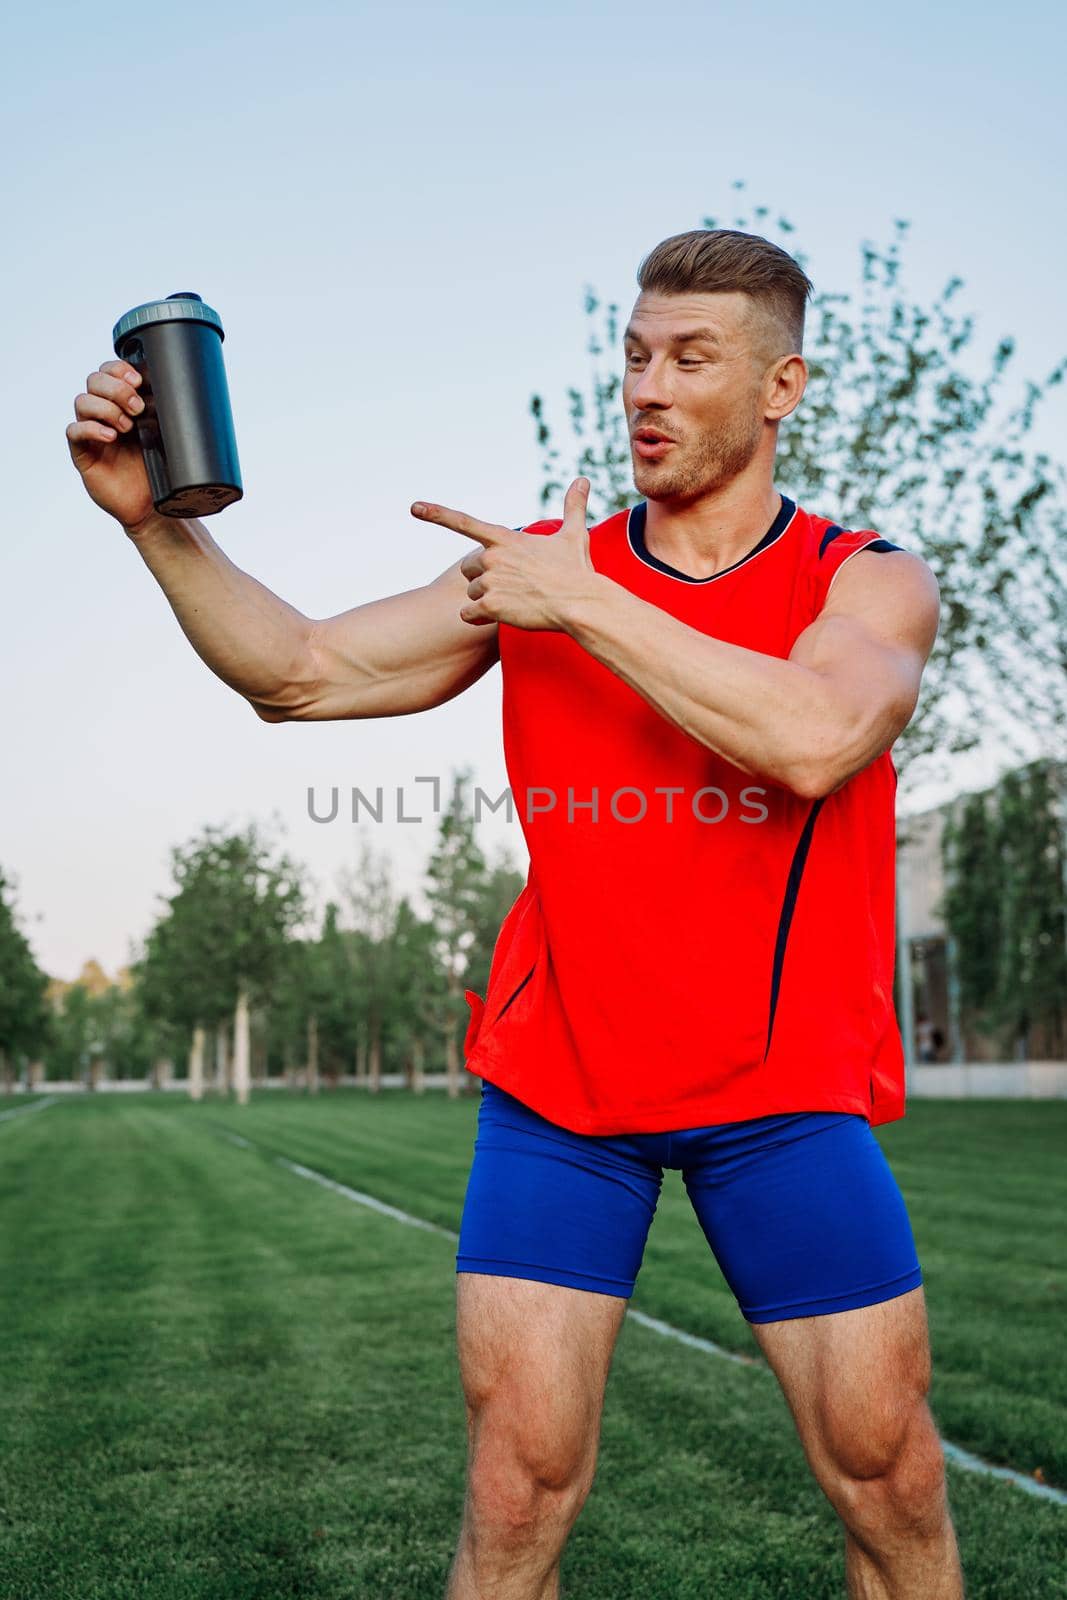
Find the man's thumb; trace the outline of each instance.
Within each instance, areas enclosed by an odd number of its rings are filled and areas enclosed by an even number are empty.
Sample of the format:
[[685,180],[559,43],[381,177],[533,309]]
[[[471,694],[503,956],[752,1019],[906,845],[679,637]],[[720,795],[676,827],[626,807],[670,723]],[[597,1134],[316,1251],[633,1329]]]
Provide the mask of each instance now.
[[591,484],[587,478],[579,477],[572,481],[565,496],[563,526],[561,530],[573,535],[584,534],[587,530],[588,501],[591,490]]

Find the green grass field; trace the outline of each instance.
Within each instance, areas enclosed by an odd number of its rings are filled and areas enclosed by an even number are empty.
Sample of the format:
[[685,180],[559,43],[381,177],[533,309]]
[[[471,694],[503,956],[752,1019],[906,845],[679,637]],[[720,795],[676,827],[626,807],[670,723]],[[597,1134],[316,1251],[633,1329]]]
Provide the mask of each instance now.
[[[309,1099],[265,1092],[249,1108],[157,1095],[82,1098],[0,1123],[0,1595],[6,1600],[272,1600],[296,1595],[351,1600],[440,1600],[460,1518],[466,1430],[454,1348],[454,1247],[448,1237],[403,1226],[287,1171],[270,1157],[279,1153],[447,1228],[457,1229],[474,1133],[476,1101],[349,1093]],[[770,1374],[686,1347],[628,1321],[610,1375],[597,1480],[564,1557],[563,1592],[571,1600],[818,1600],[844,1595],[840,1526],[808,1474],[785,1404]],[[1063,1360],[1067,1280],[1067,1104],[916,1103],[902,1122],[878,1131],[908,1201],[926,1279],[936,1373],[931,1403],[942,1434],[983,1457],[1067,1487],[1067,1369]],[[950,1468],[950,1493],[972,1600],[1038,1600],[1067,1595],[1067,1507],[1034,1499],[1012,1485]],[[668,1174],[633,1305],[736,1351],[757,1350],[689,1209],[678,1174]],[[223,1136],[228,1128],[256,1142],[243,1149]]]

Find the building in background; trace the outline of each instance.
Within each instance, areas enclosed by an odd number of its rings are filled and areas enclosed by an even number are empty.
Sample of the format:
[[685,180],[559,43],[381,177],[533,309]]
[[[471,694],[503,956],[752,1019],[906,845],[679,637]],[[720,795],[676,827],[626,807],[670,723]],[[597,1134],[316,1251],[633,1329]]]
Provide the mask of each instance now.
[[[958,823],[970,795],[965,793],[942,806],[897,820],[897,1010],[909,1065],[938,1062],[987,1062],[1005,1059],[995,1038],[970,1025],[961,1010],[954,943],[943,912],[943,898],[946,884],[943,860],[944,830],[949,818]],[[1036,1024],[1016,1046],[1015,1055],[1018,1060],[1046,1060],[1051,1056],[1047,1031]],[[1050,762],[1047,767],[1058,789],[1064,853],[1067,858],[1067,763]],[[1061,874],[1057,887],[1062,902],[1067,903],[1067,882]],[[998,784],[981,792],[993,803],[998,792]],[[904,973],[910,974],[910,984],[904,985]],[[1062,1002],[1067,1010],[1067,992]]]

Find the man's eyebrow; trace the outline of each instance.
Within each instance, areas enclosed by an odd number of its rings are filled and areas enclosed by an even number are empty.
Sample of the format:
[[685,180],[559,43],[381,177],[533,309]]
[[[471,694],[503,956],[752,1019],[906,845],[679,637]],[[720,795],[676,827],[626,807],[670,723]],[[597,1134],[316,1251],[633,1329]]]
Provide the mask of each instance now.
[[[670,341],[671,345],[677,345],[695,342],[706,342],[717,346],[722,342],[720,336],[716,330],[707,327],[703,327],[674,335]],[[645,342],[637,331],[628,326],[623,336],[625,342],[631,342],[645,346]]]

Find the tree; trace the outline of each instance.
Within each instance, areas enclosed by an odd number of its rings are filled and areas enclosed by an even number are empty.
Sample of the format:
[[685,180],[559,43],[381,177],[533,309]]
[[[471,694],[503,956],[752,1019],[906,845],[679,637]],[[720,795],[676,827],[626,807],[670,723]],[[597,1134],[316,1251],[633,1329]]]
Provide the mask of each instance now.
[[[314,941],[292,938],[286,945],[271,991],[268,1004],[268,1073],[271,1060],[277,1060],[287,1085],[293,1082],[298,1061],[305,1060],[310,1015],[315,1014],[321,980]],[[327,915],[336,908],[328,905]]]
[[[803,402],[780,429],[777,476],[794,498],[854,527],[871,527],[928,560],[941,586],[942,619],[917,712],[893,752],[901,775],[917,758],[972,748],[993,717],[1009,746],[1019,725],[1037,732],[1050,754],[1067,746],[1067,469],[1033,446],[1032,434],[1042,403],[1062,380],[1067,363],[1058,358],[1045,379],[1007,386],[1014,341],[1003,336],[977,373],[973,317],[955,309],[964,280],[952,276],[931,304],[919,303],[902,286],[902,252],[909,224],[897,220],[888,245],[861,244],[859,289],[818,291],[809,307],[806,352],[811,377]],[[618,308],[586,289],[591,369],[587,385],[567,390],[573,446],[565,452],[556,442],[540,395],[530,402],[543,464],[542,503],[558,503],[565,485],[564,455],[592,482],[596,520],[634,502],[628,434],[622,411]],[[759,205],[732,222],[737,229],[775,234],[803,266],[808,258],[791,243],[792,223]]]
[[460,1032],[467,1006],[463,994],[465,972],[476,939],[486,891],[487,870],[484,856],[474,837],[474,820],[463,793],[472,776],[470,768],[455,772],[449,801],[441,819],[437,842],[427,867],[427,897],[436,936],[435,950],[445,978],[444,992],[437,1008],[437,1024],[444,1041],[449,1097],[457,1097],[460,1091]]
[[1000,783],[996,841],[1002,865],[1001,935],[997,979],[993,995],[994,1014],[1022,1056],[1027,1052],[1033,1027],[1050,1037],[1054,1051],[1063,1050],[1064,1006],[1067,999],[1067,928],[1065,924],[1063,834],[1047,766],[1037,762],[1022,771],[1007,773]]
[[346,1064],[354,1059],[357,1050],[361,1021],[361,1000],[356,945],[352,933],[341,925],[339,907],[332,899],[327,905],[318,941],[308,948],[307,1002],[317,1019],[318,1043],[329,1077],[335,1080],[343,1074]]
[[[247,1026],[251,1002],[265,1003],[281,971],[291,934],[308,913],[304,871],[283,854],[275,858],[274,847],[253,824],[242,832],[232,833],[210,826],[186,846],[171,851],[171,870],[178,888],[148,938],[144,957],[135,967],[148,1013],[190,1033],[199,1026],[216,1028],[217,1037],[231,1016],[238,1024],[242,1060],[248,1061]],[[248,1082],[238,1084],[238,1099],[247,1099]]]
[[1067,1041],[1067,888],[1065,884],[1065,820],[1052,766],[1044,761],[1007,774],[990,794],[972,794],[962,803],[958,819],[947,821],[942,842],[946,887],[941,906],[953,946],[962,1010],[968,1024],[997,1037],[1018,1055],[1025,1056],[1035,1042],[1042,1053],[1061,1054]]
[[436,931],[433,923],[418,916],[405,896],[398,903],[392,938],[391,1001],[388,1013],[388,1048],[406,1077],[408,1086],[419,1094],[423,1088],[423,1073],[427,1065],[427,1051],[435,1029],[435,1019],[441,1016],[446,1002],[447,982],[436,954]]
[[397,907],[389,860],[364,841],[357,865],[341,874],[342,893],[350,914],[354,977],[358,985],[358,1002],[367,1054],[369,1090],[379,1092],[381,1085],[383,1036],[389,1005],[392,957],[392,943]]
[[960,1009],[966,1019],[984,1033],[997,1026],[988,1008],[997,986],[999,953],[1001,946],[1001,860],[998,851],[995,816],[990,816],[986,795],[973,793],[963,802],[958,819],[948,816],[942,834],[942,856],[945,886],[940,909],[953,944],[953,957],[959,985]]
[[525,876],[515,866],[509,852],[504,849],[490,867],[474,903],[472,921],[474,936],[469,952],[465,975],[465,985],[484,995],[487,990],[492,957],[502,922],[524,886]]
[[48,981],[46,974],[38,967],[27,940],[19,925],[15,902],[15,885],[0,868],[0,1082],[8,1093],[12,1090],[15,1058],[27,1054],[38,1055],[51,1037],[50,1018],[45,998]]
[[75,982],[67,989],[57,1007],[53,1023],[53,1035],[48,1055],[49,1075],[54,1078],[75,1082],[79,1081],[88,1063],[91,1051],[91,1043],[95,1038],[95,1029],[91,1015],[91,996],[81,984]]

